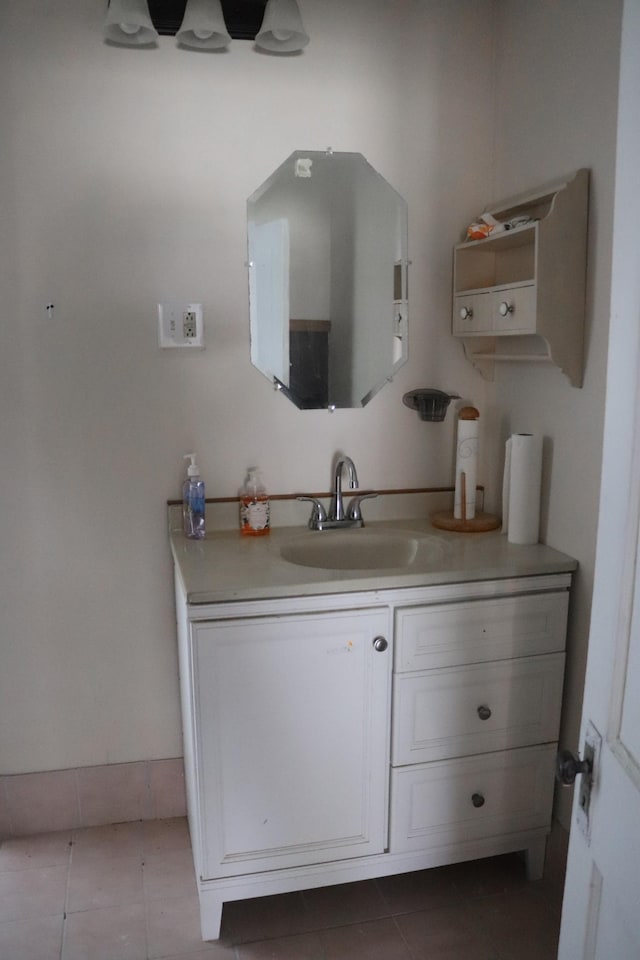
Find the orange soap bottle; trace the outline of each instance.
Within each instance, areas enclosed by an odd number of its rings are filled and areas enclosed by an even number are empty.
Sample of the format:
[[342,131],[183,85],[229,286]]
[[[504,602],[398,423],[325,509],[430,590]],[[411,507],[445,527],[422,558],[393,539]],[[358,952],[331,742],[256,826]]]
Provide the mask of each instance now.
[[240,526],[241,534],[245,536],[261,536],[268,535],[270,531],[270,504],[268,495],[260,477],[260,473],[257,467],[249,467],[244,485],[240,493]]

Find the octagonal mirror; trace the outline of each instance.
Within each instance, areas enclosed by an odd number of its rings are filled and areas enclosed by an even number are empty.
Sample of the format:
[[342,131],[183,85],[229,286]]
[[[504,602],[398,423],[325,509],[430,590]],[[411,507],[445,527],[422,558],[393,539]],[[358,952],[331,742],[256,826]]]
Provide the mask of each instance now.
[[363,407],[408,359],[407,245],[407,203],[359,153],[296,151],[252,194],[247,203],[251,345],[251,362],[300,409]]

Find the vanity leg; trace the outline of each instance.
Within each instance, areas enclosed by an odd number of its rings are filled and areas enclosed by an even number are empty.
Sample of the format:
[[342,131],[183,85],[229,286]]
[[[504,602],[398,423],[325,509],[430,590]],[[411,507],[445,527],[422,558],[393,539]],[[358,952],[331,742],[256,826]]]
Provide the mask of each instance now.
[[543,878],[546,847],[546,837],[533,842],[525,851],[526,874],[529,881],[536,881]]
[[200,915],[202,939],[206,941],[214,940],[218,940],[220,936],[223,902],[222,898],[214,892],[208,891],[200,891]]

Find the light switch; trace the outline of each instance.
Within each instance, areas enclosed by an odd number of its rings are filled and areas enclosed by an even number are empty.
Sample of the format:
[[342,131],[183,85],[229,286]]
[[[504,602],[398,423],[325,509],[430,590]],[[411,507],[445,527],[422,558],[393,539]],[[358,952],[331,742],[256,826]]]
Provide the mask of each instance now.
[[158,338],[159,346],[163,348],[174,348],[181,347],[193,349],[202,349],[204,345],[203,312],[202,303],[188,303],[167,302],[158,304]]

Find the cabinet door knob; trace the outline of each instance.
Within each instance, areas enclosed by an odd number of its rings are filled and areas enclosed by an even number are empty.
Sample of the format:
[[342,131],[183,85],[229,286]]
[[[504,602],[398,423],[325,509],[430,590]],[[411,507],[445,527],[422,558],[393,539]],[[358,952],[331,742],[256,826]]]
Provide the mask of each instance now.
[[473,316],[473,309],[470,307],[462,307],[459,312],[460,319],[463,320],[471,319]]
[[384,652],[388,646],[388,642],[385,637],[379,636],[373,639],[373,645],[374,649],[378,652]]
[[476,808],[482,807],[485,803],[485,799],[483,795],[479,793],[474,793],[471,798],[473,806]]
[[506,317],[510,313],[514,313],[514,305],[509,303],[506,301],[502,301],[499,306],[499,312],[502,317]]
[[487,705],[482,705],[477,708],[477,713],[479,717],[482,721],[486,721],[491,717],[492,713],[491,709]]

